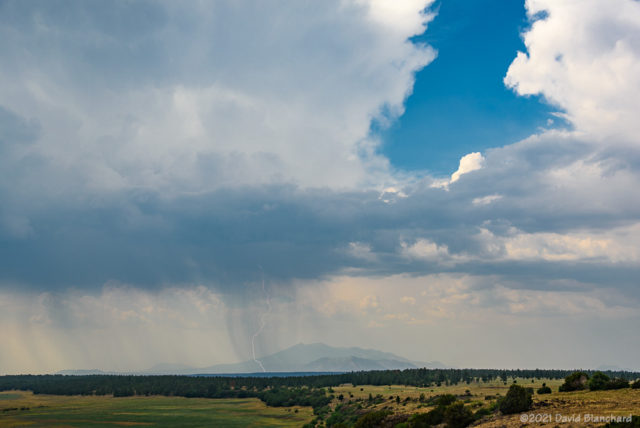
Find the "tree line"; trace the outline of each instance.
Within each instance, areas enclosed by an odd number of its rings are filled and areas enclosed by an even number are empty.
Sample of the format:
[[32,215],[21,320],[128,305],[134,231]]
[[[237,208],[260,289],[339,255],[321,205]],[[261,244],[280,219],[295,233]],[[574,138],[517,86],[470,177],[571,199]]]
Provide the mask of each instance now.
[[[12,375],[0,376],[0,390],[29,390],[36,394],[73,395],[111,395],[118,396],[153,395],[216,398],[227,398],[260,397],[261,393],[268,390],[287,388],[302,391],[337,386],[342,384],[365,385],[389,385],[396,384],[420,387],[424,387],[497,380],[505,382],[511,378],[562,379],[572,374],[572,370],[523,369],[511,370],[481,369],[423,369],[369,371],[305,376],[273,377],[255,377],[140,375]],[[624,371],[606,371],[609,378],[631,380],[640,379],[640,373]],[[580,372],[590,376],[597,372],[585,370]]]

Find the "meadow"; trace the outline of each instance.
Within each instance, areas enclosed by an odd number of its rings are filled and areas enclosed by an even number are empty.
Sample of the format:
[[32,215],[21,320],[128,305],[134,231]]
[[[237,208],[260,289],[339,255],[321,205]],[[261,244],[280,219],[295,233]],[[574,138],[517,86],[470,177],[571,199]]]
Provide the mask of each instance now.
[[148,397],[131,397],[115,398],[108,396],[66,396],[48,395],[19,391],[0,392],[0,427],[91,427],[124,426],[183,427],[299,427],[312,420],[312,409],[308,407],[269,407],[257,398],[235,399],[210,399],[154,396]]

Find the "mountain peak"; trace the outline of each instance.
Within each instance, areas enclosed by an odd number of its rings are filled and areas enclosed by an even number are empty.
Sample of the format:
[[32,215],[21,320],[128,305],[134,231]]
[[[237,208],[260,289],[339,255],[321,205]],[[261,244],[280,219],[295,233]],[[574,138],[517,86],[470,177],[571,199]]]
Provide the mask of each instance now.
[[[341,372],[375,370],[405,369],[418,367],[441,368],[446,367],[438,362],[428,363],[415,362],[392,353],[371,349],[365,349],[357,347],[338,347],[319,342],[307,344],[300,342],[285,349],[258,359],[267,372]],[[248,360],[243,362],[231,364],[221,364],[200,368],[196,368],[180,364],[172,364],[164,363],[155,365],[148,369],[135,374],[215,374],[256,373],[261,371],[261,366],[253,360]],[[60,373],[67,374],[84,374],[89,371],[68,370]]]
[[[319,342],[307,344],[300,342],[285,349],[259,359],[267,372],[295,372],[330,371],[339,372],[369,370],[402,369],[431,366],[431,364],[418,363],[388,352],[371,349],[365,349],[357,347],[338,347]],[[218,365],[202,369],[199,373],[249,373],[259,371],[260,367],[252,359],[241,363]]]

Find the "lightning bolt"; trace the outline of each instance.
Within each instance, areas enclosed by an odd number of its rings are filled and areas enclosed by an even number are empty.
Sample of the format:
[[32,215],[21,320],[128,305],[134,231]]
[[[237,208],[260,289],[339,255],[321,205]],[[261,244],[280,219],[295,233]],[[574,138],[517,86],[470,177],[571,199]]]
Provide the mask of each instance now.
[[262,313],[260,317],[260,325],[257,331],[253,335],[251,340],[251,344],[253,360],[259,365],[263,372],[266,372],[265,368],[260,360],[256,358],[255,345],[255,341],[257,337],[261,334],[263,330],[266,325],[266,320],[270,313],[272,308],[271,306],[269,294],[267,292],[265,287],[264,274],[261,266],[262,276],[262,280],[261,282],[262,286],[262,290],[265,297],[267,307],[267,311]]

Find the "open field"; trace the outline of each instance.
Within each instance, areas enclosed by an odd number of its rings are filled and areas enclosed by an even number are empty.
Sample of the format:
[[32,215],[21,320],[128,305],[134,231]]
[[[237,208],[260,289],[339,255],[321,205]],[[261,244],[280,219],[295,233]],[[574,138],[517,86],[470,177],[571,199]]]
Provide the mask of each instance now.
[[[486,428],[535,426],[598,427],[605,425],[604,422],[584,422],[584,414],[600,416],[619,416],[640,415],[640,389],[627,389],[603,391],[556,392],[564,380],[539,379],[532,383],[530,379],[517,379],[517,383],[526,387],[533,387],[536,391],[544,382],[553,389],[554,393],[542,395],[534,394],[534,406],[526,415],[539,414],[547,419],[548,423],[523,423],[520,419],[521,414],[507,415],[493,414],[479,421],[474,426]],[[438,394],[453,394],[459,396],[473,411],[490,406],[497,400],[491,397],[504,396],[512,382],[511,378],[506,386],[502,381],[484,382],[446,386],[423,388],[398,385],[382,386],[359,385],[355,387],[348,385],[333,388],[335,396],[344,395],[344,402],[361,399],[368,411],[388,409],[397,414],[410,414],[426,412],[434,408],[420,403],[417,399],[424,393],[426,399]],[[370,393],[374,397],[379,394],[384,398],[384,402],[373,405],[366,404]],[[580,421],[558,420],[559,415],[570,418],[574,415],[580,415]],[[340,402],[336,399],[332,404],[334,407]],[[399,404],[395,399],[396,395],[400,397]],[[408,396],[411,400],[405,401]]]
[[[354,387],[350,385],[345,385],[333,388],[336,398],[341,394],[345,397],[344,401],[362,399],[367,399],[370,393],[374,398],[379,393],[386,401],[376,406],[381,409],[385,407],[400,413],[413,413],[430,411],[432,408],[423,405],[417,400],[423,393],[426,399],[435,395],[450,394],[461,396],[470,403],[475,402],[487,406],[493,401],[484,399],[489,396],[495,397],[499,395],[504,396],[513,380],[511,379],[506,385],[501,381],[462,383],[455,385],[445,385],[422,388],[418,387],[398,385],[381,386],[361,385]],[[541,387],[543,382],[556,391],[564,380],[539,379],[532,383],[530,379],[517,379],[518,384],[527,387],[532,387],[536,390]],[[400,396],[400,404],[389,398],[392,397]],[[340,402],[336,399],[333,403],[334,406]],[[411,401],[404,401],[409,397]],[[466,394],[467,389],[470,395]]]
[[[547,415],[548,423],[535,423],[529,425],[554,427],[557,426],[581,426],[598,427],[606,424],[602,422],[584,422],[585,414],[600,416],[619,416],[640,415],[640,389],[622,389],[618,390],[596,391],[555,392],[544,396],[534,395],[534,408],[526,413],[530,415]],[[520,419],[520,413],[514,415],[496,416],[478,425],[485,428],[500,427],[520,427],[524,425]],[[576,421],[557,419],[563,417],[571,418],[573,416],[580,416],[580,422]]]
[[[0,392],[0,426],[58,426],[75,427],[134,426],[162,426],[279,427],[300,427],[314,419],[311,407],[269,407],[256,398],[234,399],[209,399],[153,396],[117,398],[109,396],[67,396],[39,395],[18,391]],[[539,379],[515,379],[519,385],[538,389],[544,381],[555,392],[543,395],[534,394],[534,406],[527,415],[546,415],[546,423],[522,423],[520,414],[508,415],[493,413],[476,422],[475,426],[490,428],[506,427],[543,426],[556,427],[603,426],[604,422],[584,422],[584,415],[609,416],[640,415],[640,389],[596,391],[557,392],[562,380]],[[435,395],[454,394],[473,411],[495,405],[497,398],[505,395],[513,379],[505,383],[501,381],[463,383],[422,388],[398,385],[343,385],[331,388],[334,399],[329,407],[335,409],[338,405],[350,403],[358,408],[357,413],[362,414],[378,410],[390,410],[396,415],[410,415],[429,411],[434,408],[419,400],[422,393],[426,401]],[[580,421],[557,421],[557,414],[569,418],[580,415]]]
[[216,426],[221,427],[300,427],[312,419],[312,408],[301,407],[283,408],[268,407],[256,398],[237,399],[207,399],[157,396],[116,398],[101,396],[69,396],[37,395],[27,392],[0,392],[0,427],[94,427],[117,426],[190,427]]

